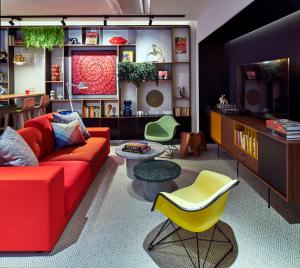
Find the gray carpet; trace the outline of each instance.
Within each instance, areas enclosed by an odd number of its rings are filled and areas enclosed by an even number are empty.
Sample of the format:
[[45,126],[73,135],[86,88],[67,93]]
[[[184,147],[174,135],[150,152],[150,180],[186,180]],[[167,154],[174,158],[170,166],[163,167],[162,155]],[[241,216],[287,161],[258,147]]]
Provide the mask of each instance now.
[[[165,218],[157,212],[150,212],[152,203],[143,200],[140,182],[132,180],[126,177],[126,170],[122,159],[112,154],[90,188],[65,230],[54,250],[50,254],[40,253],[0,253],[0,267],[135,267],[192,267],[179,242],[169,246],[165,245],[149,253],[146,249],[150,241],[154,236]],[[300,268],[300,224],[290,224],[272,208],[268,209],[266,202],[241,178],[241,183],[231,192],[228,204],[220,224],[225,233],[232,239],[234,246],[233,252],[221,263],[220,267],[247,267],[256,268],[269,267]],[[174,159],[183,169],[181,176],[175,180],[179,188],[191,184],[200,171],[206,169],[220,172],[235,178],[235,162],[224,155],[220,160],[216,159],[216,146],[210,145],[209,150],[198,157],[189,157],[183,160]],[[216,245],[212,244],[212,254],[209,255],[206,267],[211,267],[226,250],[225,246]],[[191,240],[185,243],[192,256],[196,259],[195,242]],[[205,254],[206,242],[201,242],[201,257]],[[189,237],[194,234],[182,232],[183,237]],[[201,235],[207,237],[208,233]]]

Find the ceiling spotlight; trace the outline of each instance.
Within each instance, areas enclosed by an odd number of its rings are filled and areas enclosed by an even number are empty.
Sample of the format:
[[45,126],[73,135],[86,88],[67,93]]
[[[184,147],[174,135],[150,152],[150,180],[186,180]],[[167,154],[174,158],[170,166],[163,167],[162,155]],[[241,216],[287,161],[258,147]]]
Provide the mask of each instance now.
[[104,18],[103,25],[106,26],[107,26],[107,21],[108,17],[106,15]]
[[14,26],[13,18],[12,18],[7,22],[12,26]]
[[151,26],[153,21],[153,18],[155,17],[151,16],[149,18],[149,26]]
[[65,19],[67,17],[62,17],[61,24],[64,26],[66,26]]

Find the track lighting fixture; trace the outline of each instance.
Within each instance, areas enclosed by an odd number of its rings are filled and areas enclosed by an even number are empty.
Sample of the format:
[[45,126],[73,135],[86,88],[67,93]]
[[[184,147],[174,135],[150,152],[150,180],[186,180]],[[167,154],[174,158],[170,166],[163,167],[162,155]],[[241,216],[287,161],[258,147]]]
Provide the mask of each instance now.
[[155,17],[151,16],[149,18],[149,26],[152,26],[153,18]]
[[107,26],[107,21],[108,17],[106,15],[104,18],[103,25],[106,26]]
[[67,17],[62,17],[61,24],[64,26],[66,26],[65,19]]
[[14,26],[13,18],[12,18],[8,21],[11,26]]

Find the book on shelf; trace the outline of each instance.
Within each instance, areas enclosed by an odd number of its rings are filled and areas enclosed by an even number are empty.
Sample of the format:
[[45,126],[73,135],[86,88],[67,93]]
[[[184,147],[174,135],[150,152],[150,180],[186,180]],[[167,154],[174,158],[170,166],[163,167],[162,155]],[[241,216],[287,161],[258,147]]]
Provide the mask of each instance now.
[[181,115],[180,110],[182,108],[179,107],[175,107],[174,111],[175,109],[175,116],[178,117]]
[[257,151],[257,141],[255,137],[244,132],[244,130],[239,130],[235,129],[235,144],[239,146],[244,150],[252,155],[256,155]]
[[275,119],[271,120],[266,120],[266,127],[269,129],[271,129],[281,133],[286,134],[291,131],[300,131],[300,122],[293,121],[288,119]]
[[95,45],[99,42],[97,42],[98,38],[98,33],[96,32],[86,32],[86,35],[85,44],[90,45]]

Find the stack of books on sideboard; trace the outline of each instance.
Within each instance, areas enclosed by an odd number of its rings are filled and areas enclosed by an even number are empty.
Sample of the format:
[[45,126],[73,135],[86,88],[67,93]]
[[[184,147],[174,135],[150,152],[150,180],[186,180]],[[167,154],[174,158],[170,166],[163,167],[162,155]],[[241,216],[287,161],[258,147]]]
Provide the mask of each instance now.
[[286,119],[275,119],[273,120],[266,120],[266,122],[267,130],[273,134],[284,138],[287,140],[300,140],[300,122],[293,121]]

